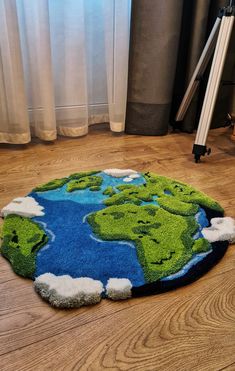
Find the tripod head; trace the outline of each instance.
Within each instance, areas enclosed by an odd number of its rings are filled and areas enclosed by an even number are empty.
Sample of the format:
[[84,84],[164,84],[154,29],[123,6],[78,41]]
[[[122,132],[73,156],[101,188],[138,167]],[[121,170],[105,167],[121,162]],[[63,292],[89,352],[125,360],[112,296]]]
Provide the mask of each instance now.
[[228,3],[228,5],[222,8],[220,8],[219,12],[218,17],[221,18],[224,16],[228,16],[227,17],[231,16],[235,16],[235,0],[229,0]]

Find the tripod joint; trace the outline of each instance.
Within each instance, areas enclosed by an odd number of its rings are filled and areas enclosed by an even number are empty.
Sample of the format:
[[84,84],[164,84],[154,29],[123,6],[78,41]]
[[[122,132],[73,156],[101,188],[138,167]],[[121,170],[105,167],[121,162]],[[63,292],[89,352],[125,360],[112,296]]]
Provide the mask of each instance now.
[[233,1],[230,1],[230,4],[227,6],[220,9],[219,12],[218,17],[221,18],[224,16],[228,17],[231,16],[235,16],[235,6]]

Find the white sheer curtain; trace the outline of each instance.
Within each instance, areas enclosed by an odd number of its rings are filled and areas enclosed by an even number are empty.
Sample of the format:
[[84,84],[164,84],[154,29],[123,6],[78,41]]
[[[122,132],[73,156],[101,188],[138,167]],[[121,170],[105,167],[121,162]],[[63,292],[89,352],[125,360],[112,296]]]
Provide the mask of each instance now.
[[0,142],[17,143],[26,143],[30,141],[31,135],[35,135],[43,140],[54,140],[58,134],[68,136],[79,136],[87,134],[89,124],[104,122],[110,122],[111,131],[124,131],[127,89],[130,11],[131,0],[0,0]]

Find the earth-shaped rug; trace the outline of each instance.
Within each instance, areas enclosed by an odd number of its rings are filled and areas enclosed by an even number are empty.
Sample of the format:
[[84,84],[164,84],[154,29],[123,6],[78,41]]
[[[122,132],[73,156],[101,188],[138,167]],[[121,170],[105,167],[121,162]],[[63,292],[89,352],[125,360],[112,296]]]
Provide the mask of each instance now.
[[150,172],[142,173],[132,170],[109,169],[102,171],[79,172],[61,179],[56,179],[37,187],[26,197],[18,197],[2,209],[3,222],[1,254],[10,261],[14,271],[19,275],[33,279],[36,291],[54,307],[77,307],[98,302],[103,298],[107,297],[115,300],[163,292],[190,283],[201,276],[222,258],[229,244],[235,237],[235,223],[232,218],[223,216],[223,209],[216,201],[186,184]]

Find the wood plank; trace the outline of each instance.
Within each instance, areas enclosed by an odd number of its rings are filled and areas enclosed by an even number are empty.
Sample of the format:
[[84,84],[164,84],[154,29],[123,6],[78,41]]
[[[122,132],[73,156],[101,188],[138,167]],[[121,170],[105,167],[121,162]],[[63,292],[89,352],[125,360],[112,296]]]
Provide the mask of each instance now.
[[[122,303],[123,307],[111,314],[105,313],[107,306],[105,302],[100,305],[106,315],[95,319],[97,309],[88,308],[82,313],[73,310],[65,328],[61,328],[59,319],[51,311],[51,316],[42,317],[41,310],[38,314],[38,322],[33,326],[19,329],[21,336],[20,347],[15,351],[5,354],[1,358],[3,368],[10,366],[9,370],[38,370],[42,369],[69,370],[98,370],[113,367],[118,370],[133,368],[143,370],[163,369],[168,370],[174,369],[187,370],[212,370],[215,364],[218,369],[227,365],[234,360],[234,328],[230,325],[234,319],[233,305],[234,293],[234,278],[223,273],[213,278],[195,283],[191,289],[185,287],[170,293],[154,296],[149,300],[142,302],[143,299],[133,299]],[[35,339],[30,346],[24,346],[24,338],[31,337]],[[42,340],[37,340],[37,334],[45,331],[47,336]],[[83,315],[87,316],[90,311],[90,322],[82,323]],[[21,367],[20,360],[27,360],[27,368]],[[54,332],[49,335],[45,330],[53,328]],[[62,316],[66,316],[66,311],[60,311]],[[135,305],[131,305],[131,302],[139,302]],[[196,294],[200,289],[200,297]],[[71,325],[71,315],[73,315],[73,320]],[[42,323],[46,323],[41,329]],[[12,337],[16,336],[15,332]],[[126,305],[130,302],[130,306]]]

